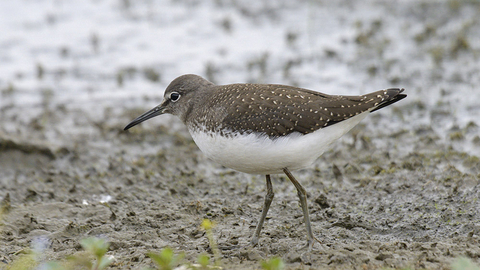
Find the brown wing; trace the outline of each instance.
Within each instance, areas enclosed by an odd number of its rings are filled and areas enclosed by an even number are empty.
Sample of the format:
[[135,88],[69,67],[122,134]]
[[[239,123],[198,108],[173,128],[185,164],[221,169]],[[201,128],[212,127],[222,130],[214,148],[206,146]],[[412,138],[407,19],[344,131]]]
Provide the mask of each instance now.
[[[222,122],[223,127],[228,126],[233,131],[242,133],[247,132],[263,133],[271,138],[275,138],[295,132],[307,134],[319,129],[342,121],[366,111],[373,111],[389,105],[407,96],[400,94],[404,89],[387,89],[360,96],[339,96],[329,95],[309,90],[294,87],[279,85],[265,85],[247,84],[245,85],[231,85],[223,86],[224,91],[234,91],[238,102],[232,102]],[[248,87],[249,91],[239,90],[240,86],[244,89]]]

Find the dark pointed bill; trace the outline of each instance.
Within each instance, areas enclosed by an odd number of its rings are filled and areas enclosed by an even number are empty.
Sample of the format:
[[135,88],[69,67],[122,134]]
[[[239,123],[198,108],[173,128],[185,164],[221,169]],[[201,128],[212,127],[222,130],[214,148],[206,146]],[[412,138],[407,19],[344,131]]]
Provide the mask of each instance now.
[[128,124],[124,129],[125,130],[127,130],[132,127],[142,122],[159,115],[163,114],[164,112],[165,107],[161,106],[158,106],[148,111],[135,119]]

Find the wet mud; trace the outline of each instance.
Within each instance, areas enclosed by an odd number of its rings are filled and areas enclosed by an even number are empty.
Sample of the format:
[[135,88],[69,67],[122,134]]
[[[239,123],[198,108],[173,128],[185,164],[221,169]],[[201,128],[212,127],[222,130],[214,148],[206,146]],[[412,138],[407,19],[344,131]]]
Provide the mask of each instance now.
[[[115,257],[114,268],[137,269],[152,264],[145,254],[168,246],[179,252],[185,252],[187,261],[193,262],[199,254],[210,252],[209,242],[200,224],[206,218],[214,222],[214,237],[220,247],[246,246],[252,235],[262,207],[265,188],[264,177],[239,173],[212,163],[198,149],[184,128],[169,129],[167,125],[180,121],[175,119],[136,128],[129,132],[122,131],[122,123],[127,123],[130,118],[124,115],[112,122],[92,123],[92,130],[83,136],[62,138],[66,145],[51,145],[40,137],[35,141],[22,136],[12,137],[2,134],[1,168],[2,178],[1,196],[8,207],[1,229],[0,255],[3,262],[15,260],[19,251],[29,248],[39,237],[48,238],[49,245],[43,252],[47,259],[60,259],[79,250],[79,240],[89,236],[105,237],[111,243],[110,254]],[[480,256],[479,235],[479,168],[478,157],[453,150],[449,144],[439,144],[435,139],[438,135],[430,128],[378,132],[375,121],[378,117],[391,117],[391,121],[407,122],[408,117],[380,115],[372,122],[358,126],[338,142],[311,167],[294,173],[307,190],[313,230],[321,244],[316,243],[312,252],[297,249],[306,243],[306,235],[302,215],[294,187],[284,175],[273,175],[275,198],[265,224],[258,246],[222,250],[223,262],[227,269],[257,268],[260,260],[276,256],[282,257],[289,269],[332,268],[375,269],[381,267],[406,267],[436,269],[448,268],[455,257],[466,256],[478,262]],[[478,132],[478,127],[473,125],[464,132]],[[398,111],[405,111],[406,105],[398,103]],[[42,134],[38,131],[27,134]]]

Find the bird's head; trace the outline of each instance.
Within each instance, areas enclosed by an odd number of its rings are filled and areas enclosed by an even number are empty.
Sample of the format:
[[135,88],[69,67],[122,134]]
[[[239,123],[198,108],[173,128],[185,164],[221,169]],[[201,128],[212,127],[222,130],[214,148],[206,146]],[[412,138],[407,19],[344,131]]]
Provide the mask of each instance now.
[[159,105],[141,115],[129,123],[124,129],[124,131],[151,118],[167,113],[175,115],[184,120],[187,113],[192,108],[193,100],[195,100],[196,95],[201,95],[203,91],[202,90],[214,84],[197,75],[189,74],[178,77],[170,83],[165,91],[163,102]]

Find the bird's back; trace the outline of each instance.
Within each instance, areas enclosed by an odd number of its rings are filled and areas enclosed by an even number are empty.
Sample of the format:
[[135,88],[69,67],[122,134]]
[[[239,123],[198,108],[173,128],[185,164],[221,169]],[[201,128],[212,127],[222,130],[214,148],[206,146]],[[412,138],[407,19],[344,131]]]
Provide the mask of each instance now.
[[200,124],[208,130],[217,132],[256,133],[264,134],[273,139],[293,133],[308,134],[320,129],[340,122],[366,111],[374,111],[380,108],[391,104],[405,97],[400,89],[387,89],[360,96],[349,96],[329,95],[297,87],[271,84],[231,84],[212,87],[211,92],[204,101],[202,107],[195,110],[199,115],[190,117],[190,121],[202,119],[204,123],[195,123],[196,125]]

